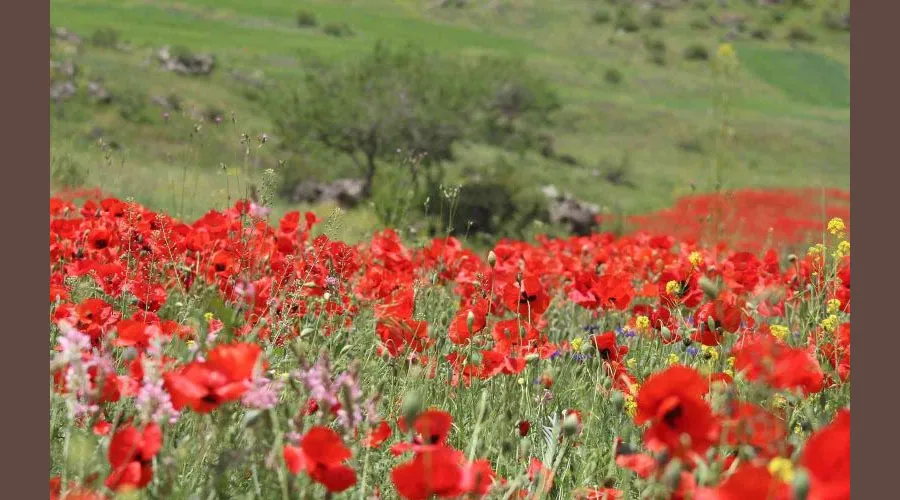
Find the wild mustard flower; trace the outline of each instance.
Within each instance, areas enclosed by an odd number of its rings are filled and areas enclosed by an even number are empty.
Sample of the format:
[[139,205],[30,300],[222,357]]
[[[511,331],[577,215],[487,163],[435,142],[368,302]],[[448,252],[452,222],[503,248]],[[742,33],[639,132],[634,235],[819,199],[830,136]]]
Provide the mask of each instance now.
[[678,282],[674,280],[671,280],[667,282],[666,287],[666,293],[670,295],[675,295],[678,291],[680,288],[680,286]]
[[829,314],[835,314],[840,311],[841,303],[839,299],[830,299],[827,303],[827,309],[826,309]]
[[836,236],[841,237],[845,234],[846,227],[842,219],[837,216],[829,221],[827,225],[827,229],[829,233]]
[[717,50],[717,54],[716,54],[719,59],[726,60],[734,59],[736,56],[736,54],[732,44],[728,43],[720,44]]
[[699,267],[702,262],[702,257],[701,253],[697,251],[693,251],[689,256],[689,260],[691,264],[695,267]]
[[835,258],[839,259],[850,255],[850,242],[846,240],[842,240],[838,245],[833,255]]
[[633,369],[636,365],[636,359],[634,358],[629,358],[626,360],[626,364],[629,369]]
[[790,332],[788,328],[782,325],[770,325],[770,331],[771,335],[776,338],[783,341],[787,337]]
[[817,243],[808,249],[808,255],[812,256],[819,255],[823,254],[825,251],[825,245],[821,243]]
[[839,323],[839,319],[834,313],[823,319],[820,325],[825,331],[829,333],[833,333],[837,328]]
[[701,355],[703,358],[712,362],[718,360],[719,356],[718,350],[714,347],[703,345],[701,348]]
[[571,341],[571,346],[573,351],[576,352],[580,352],[583,344],[583,340],[581,337],[577,337]]
[[635,397],[629,394],[626,394],[625,399],[625,409],[629,416],[634,417],[637,411],[637,405]]
[[635,327],[640,331],[645,331],[649,329],[650,325],[650,321],[647,316],[639,315],[635,321]]
[[794,466],[790,459],[782,457],[775,457],[769,462],[768,469],[771,474],[779,478],[786,483],[790,483],[793,481],[794,473]]
[[667,363],[670,365],[678,364],[680,361],[678,354],[672,353],[668,355],[667,359]]
[[205,312],[203,316],[206,321],[209,322],[213,320],[214,318],[214,314],[211,312]]

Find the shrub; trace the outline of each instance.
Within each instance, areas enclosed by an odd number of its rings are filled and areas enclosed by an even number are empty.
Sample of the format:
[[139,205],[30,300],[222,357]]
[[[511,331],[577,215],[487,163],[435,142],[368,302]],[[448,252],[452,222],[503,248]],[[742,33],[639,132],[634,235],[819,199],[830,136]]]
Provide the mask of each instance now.
[[649,61],[659,66],[664,66],[666,63],[666,54],[663,52],[652,52],[649,57]]
[[710,54],[708,49],[704,46],[700,44],[692,44],[685,48],[684,53],[684,58],[688,60],[699,61],[704,61],[710,59]]
[[850,13],[842,14],[830,10],[823,13],[823,25],[828,29],[836,31],[850,31]]
[[317,16],[312,12],[304,10],[299,10],[296,15],[296,20],[299,27],[303,28],[314,27],[318,25]]
[[787,39],[794,42],[812,42],[816,40],[815,36],[805,28],[799,25],[795,25],[790,28],[787,35]]
[[658,11],[652,10],[647,13],[645,17],[645,21],[647,25],[653,28],[662,28],[665,23],[664,17],[662,13]]
[[92,45],[102,48],[114,48],[118,46],[120,36],[118,31],[112,28],[99,28],[93,32],[90,40]]
[[709,25],[708,21],[702,18],[695,18],[689,23],[690,27],[696,30],[705,30],[709,29]]
[[462,140],[491,144],[510,149],[529,149],[539,144],[538,128],[547,124],[549,115],[560,106],[558,98],[544,79],[531,75],[522,62],[516,60],[487,57],[465,63],[457,59],[430,53],[412,46],[396,50],[379,43],[370,54],[346,65],[328,67],[307,74],[304,88],[288,92],[286,100],[276,95],[269,103],[276,129],[284,144],[318,143],[333,151],[347,156],[356,166],[366,182],[365,193],[370,194],[379,160],[395,159],[397,149],[412,153],[428,153],[421,163],[419,180],[432,187],[441,183],[443,177],[442,162],[453,158],[453,145]]
[[329,36],[340,37],[348,37],[353,35],[354,33],[350,26],[345,23],[330,22],[326,24],[323,28],[323,32]]
[[774,24],[780,24],[784,21],[786,17],[786,13],[784,11],[780,10],[774,10],[771,15],[771,19]]
[[666,52],[666,45],[664,40],[660,39],[654,39],[649,37],[644,40],[644,45],[647,50],[651,52]]
[[117,100],[120,116],[127,121],[138,124],[149,124],[154,122],[154,115],[150,109],[149,102],[146,95],[134,89],[129,89],[117,94]]
[[607,10],[598,10],[593,13],[591,19],[594,24],[604,24],[609,23],[612,19],[611,13]]
[[632,16],[630,9],[624,7],[619,9],[616,18],[615,29],[623,31],[627,33],[634,33],[639,31],[640,27],[636,20]]
[[763,41],[767,40],[771,38],[771,29],[764,27],[759,27],[751,30],[750,34],[752,38]]
[[622,82],[623,78],[623,74],[619,69],[615,68],[608,68],[604,74],[604,80],[608,83],[616,85]]

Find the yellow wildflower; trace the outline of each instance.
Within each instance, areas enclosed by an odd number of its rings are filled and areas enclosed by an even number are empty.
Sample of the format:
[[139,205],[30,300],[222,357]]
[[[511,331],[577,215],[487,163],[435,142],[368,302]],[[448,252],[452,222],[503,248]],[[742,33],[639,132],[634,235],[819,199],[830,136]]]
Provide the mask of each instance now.
[[839,323],[839,319],[834,313],[823,319],[820,325],[825,331],[830,333],[835,331],[837,328]]
[[724,43],[720,44],[717,50],[717,57],[721,59],[726,60],[734,59],[737,56],[733,47],[730,43]]
[[678,355],[674,353],[668,354],[667,363],[670,365],[678,364],[680,361],[680,359]]
[[674,295],[679,291],[680,287],[679,283],[675,280],[671,280],[667,282],[666,287],[666,293],[670,295]]
[[787,404],[787,400],[784,395],[779,394],[775,394],[772,399],[772,403],[775,408],[782,408],[786,406]]
[[729,356],[726,361],[727,365],[729,368],[734,368],[735,358],[734,356]]
[[838,245],[834,253],[834,257],[839,259],[850,255],[850,242],[846,240],[842,240]]
[[791,483],[794,476],[794,466],[790,459],[780,457],[776,457],[769,462],[768,469],[771,474],[779,478],[786,483]]
[[625,405],[626,412],[633,417],[636,415],[637,408],[637,404],[635,398],[629,394],[624,397],[626,398]]
[[817,243],[817,244],[809,248],[807,253],[811,256],[823,254],[825,250],[825,245],[821,243]]
[[788,328],[782,325],[770,325],[770,334],[780,340],[784,340],[790,332]]
[[633,369],[636,365],[636,359],[634,358],[629,358],[626,360],[626,364],[629,369]]
[[827,312],[830,314],[835,314],[840,311],[841,303],[839,299],[832,299],[827,302]]
[[572,350],[576,352],[580,352],[583,343],[583,339],[580,337],[576,337],[578,338],[573,339],[571,343]]
[[691,264],[695,267],[699,267],[702,262],[702,257],[701,253],[697,251],[693,251],[689,256],[689,260]]
[[650,319],[646,316],[640,315],[635,319],[635,324],[636,328],[640,331],[646,331],[650,326]]
[[719,353],[717,349],[711,346],[703,345],[701,348],[701,354],[703,358],[712,361],[716,361],[719,357]]
[[723,373],[733,378],[734,377],[734,373],[732,369],[725,369],[727,370],[723,370]]
[[205,312],[203,316],[206,321],[209,322],[213,320],[214,318],[214,314],[211,312]]
[[834,235],[843,235],[846,229],[845,225],[842,219],[838,217],[835,217],[828,222],[827,227],[828,232]]

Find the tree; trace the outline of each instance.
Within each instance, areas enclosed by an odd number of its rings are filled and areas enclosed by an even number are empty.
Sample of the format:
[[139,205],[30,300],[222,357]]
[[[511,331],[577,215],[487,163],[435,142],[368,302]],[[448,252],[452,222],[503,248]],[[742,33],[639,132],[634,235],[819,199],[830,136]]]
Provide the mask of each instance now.
[[[453,145],[465,139],[508,147],[529,147],[532,126],[541,124],[559,105],[554,94],[543,80],[528,75],[520,61],[484,57],[474,62],[433,54],[410,45],[395,50],[380,42],[367,56],[343,65],[330,66],[308,73],[303,88],[292,90],[290,101],[273,107],[274,119],[279,134],[287,144],[298,144],[312,139],[351,158],[364,180],[364,195],[369,196],[379,161],[394,156],[398,149],[426,154],[420,164],[430,190],[443,178],[443,162],[453,159]],[[410,173],[416,178],[419,171],[413,168]]]

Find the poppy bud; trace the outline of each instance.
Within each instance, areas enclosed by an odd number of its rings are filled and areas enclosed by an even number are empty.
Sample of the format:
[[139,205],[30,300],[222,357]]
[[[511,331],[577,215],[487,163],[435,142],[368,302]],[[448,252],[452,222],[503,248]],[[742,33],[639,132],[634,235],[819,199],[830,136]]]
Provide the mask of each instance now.
[[406,422],[413,423],[422,410],[422,400],[418,393],[414,391],[410,391],[403,398],[401,409],[402,414]]
[[680,460],[676,458],[671,461],[664,474],[663,479],[663,483],[671,489],[673,490],[677,490],[681,480],[682,465]]
[[793,484],[794,498],[797,500],[806,500],[810,489],[810,484],[808,476],[805,470],[800,469],[795,472],[794,477]]
[[789,254],[788,257],[787,256],[789,262],[792,263],[796,262],[798,258],[795,254]]
[[619,391],[614,391],[610,399],[611,405],[612,403],[613,408],[616,412],[620,412],[624,406],[624,398],[623,394]]
[[707,325],[710,330],[710,331],[714,331],[718,328],[716,328],[716,323],[714,318],[710,316],[707,320]]
[[540,355],[536,353],[530,353],[525,356],[526,363],[527,362],[532,362],[540,359]]
[[685,347],[689,347],[691,346],[693,342],[691,338],[687,337],[683,337],[682,341]]
[[530,430],[531,425],[529,421],[526,420],[522,420],[517,423],[517,426],[520,437],[526,437]]
[[497,258],[495,253],[494,253],[492,249],[488,254],[488,262],[489,266],[493,268],[495,266]]
[[707,296],[708,298],[713,299],[718,296],[719,292],[718,285],[714,282],[705,276],[700,278],[698,283],[700,287]]
[[474,326],[475,316],[474,314],[470,309],[467,314],[466,321],[467,329],[470,336],[473,332],[473,324]]
[[579,430],[579,420],[577,414],[573,413],[569,413],[564,419],[562,425],[562,431],[564,436],[570,437],[576,434]]

